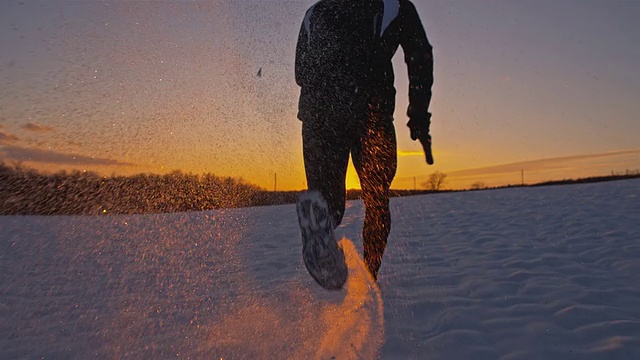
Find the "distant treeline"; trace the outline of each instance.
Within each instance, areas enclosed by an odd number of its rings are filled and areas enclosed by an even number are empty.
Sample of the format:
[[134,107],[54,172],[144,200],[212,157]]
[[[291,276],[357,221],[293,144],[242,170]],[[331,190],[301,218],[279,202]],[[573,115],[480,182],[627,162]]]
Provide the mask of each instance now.
[[[10,167],[0,162],[0,215],[76,215],[165,213],[209,210],[227,208],[259,206],[295,203],[300,193],[299,191],[267,191],[257,186],[229,177],[218,177],[211,174],[198,175],[188,174],[176,171],[164,175],[152,174],[142,174],[131,176],[117,176],[105,177],[92,172],[60,172],[53,174],[45,174],[20,166]],[[420,190],[392,190],[392,196],[404,196],[428,193],[434,191]],[[361,190],[349,190],[346,197],[350,200],[360,199]]]
[[560,185],[573,184],[592,183],[606,181],[620,180],[636,178],[640,178],[640,173],[636,171],[637,172],[628,172],[625,174],[616,174],[605,176],[599,176],[591,177],[576,179],[566,179],[562,180],[548,181],[531,185],[529,186],[541,186]]
[[616,173],[605,176],[597,176],[574,179],[570,179],[554,180],[531,184],[524,184],[510,185],[495,187],[475,187],[468,190],[472,191],[497,189],[506,188],[529,187],[551,186],[558,185],[583,184],[588,183],[595,183],[600,182],[622,180],[640,178],[640,171],[628,171],[624,174],[620,173]]
[[200,175],[185,174],[177,171],[164,175],[150,174],[104,177],[92,172],[61,172],[49,175],[20,167],[10,167],[0,163],[0,215],[82,215],[160,213],[208,210],[226,208],[270,205],[295,202],[299,192],[270,192],[237,179],[226,177],[218,177],[210,174]]
[[[133,176],[116,176],[106,177],[90,172],[60,172],[49,175],[19,166],[10,167],[0,162],[0,215],[76,215],[165,213],[209,210],[227,208],[259,206],[295,203],[300,193],[299,191],[269,191],[237,179],[226,177],[218,177],[211,174],[197,175],[187,174],[177,171],[164,175],[152,174],[141,174]],[[606,176],[554,181],[524,186],[537,186],[584,183],[635,178],[640,177],[640,173],[636,171]],[[391,190],[392,197],[448,192],[453,190]],[[361,190],[348,190],[347,200],[355,200],[361,198]],[[491,189],[485,187],[474,190]]]

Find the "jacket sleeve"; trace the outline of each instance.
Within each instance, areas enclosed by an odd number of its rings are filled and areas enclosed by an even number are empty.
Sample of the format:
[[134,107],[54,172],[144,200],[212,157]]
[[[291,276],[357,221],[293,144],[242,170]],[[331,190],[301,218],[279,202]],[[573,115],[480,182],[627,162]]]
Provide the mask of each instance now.
[[308,62],[308,53],[307,49],[308,41],[308,34],[303,21],[297,42],[295,58],[295,79],[297,84],[301,87],[307,83],[308,73],[309,69]]
[[433,84],[433,56],[432,47],[427,38],[425,31],[415,7],[410,1],[401,1],[401,20],[400,43],[403,49],[405,56],[405,62],[408,68],[409,88],[409,106],[407,112],[408,118],[421,118],[426,117],[429,107],[432,93],[431,89]]

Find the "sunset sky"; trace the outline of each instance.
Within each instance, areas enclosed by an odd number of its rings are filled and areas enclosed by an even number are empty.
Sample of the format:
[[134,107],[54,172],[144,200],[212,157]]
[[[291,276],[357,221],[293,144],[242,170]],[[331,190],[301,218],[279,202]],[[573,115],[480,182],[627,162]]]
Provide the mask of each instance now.
[[[305,10],[316,1],[249,0],[191,1],[0,1],[0,159],[8,164],[19,163],[50,172],[65,169],[97,171],[104,174],[166,173],[174,170],[237,177],[271,190],[277,173],[277,190],[305,188],[301,146],[301,126],[296,117],[299,90],[292,76],[297,35]],[[398,141],[399,168],[393,188],[418,188],[435,170],[448,174],[446,188],[464,188],[479,180],[490,186],[520,183],[523,170],[526,183],[640,170],[640,2],[572,0],[548,1],[414,1],[434,49],[435,77],[431,110],[435,165],[427,166],[418,144],[410,140],[406,126],[407,82],[401,49],[394,59],[398,97],[395,118]],[[356,186],[354,171],[349,171],[348,187]]]

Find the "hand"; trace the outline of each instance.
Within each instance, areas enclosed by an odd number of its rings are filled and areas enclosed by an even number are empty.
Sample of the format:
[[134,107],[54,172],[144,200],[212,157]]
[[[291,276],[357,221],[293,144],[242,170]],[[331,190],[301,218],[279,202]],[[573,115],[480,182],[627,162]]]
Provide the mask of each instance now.
[[410,129],[410,135],[412,140],[419,140],[421,143],[426,157],[426,161],[429,165],[433,165],[434,161],[431,149],[431,137],[429,133],[431,114],[427,112],[426,117],[422,118],[411,118],[407,124]]

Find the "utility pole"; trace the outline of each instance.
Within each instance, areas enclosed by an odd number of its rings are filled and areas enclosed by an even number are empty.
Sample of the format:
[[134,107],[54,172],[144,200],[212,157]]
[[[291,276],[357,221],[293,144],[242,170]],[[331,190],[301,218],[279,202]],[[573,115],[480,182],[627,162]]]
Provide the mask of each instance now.
[[274,192],[276,191],[277,187],[277,173],[274,173]]
[[521,185],[524,185],[524,171],[522,168],[521,173]]
[[417,190],[416,183],[416,178],[415,176],[413,177],[414,191]]

